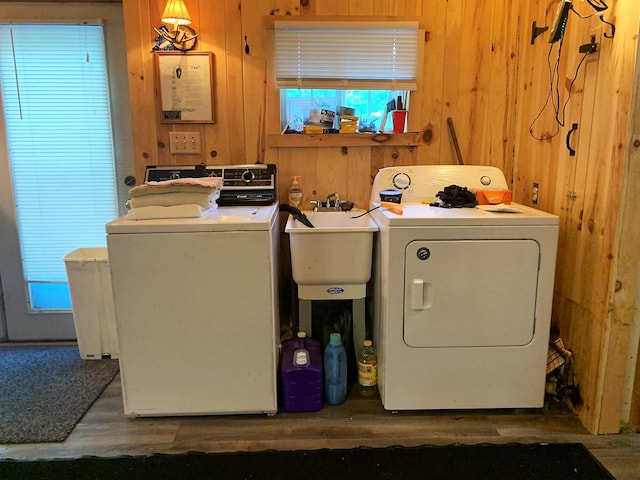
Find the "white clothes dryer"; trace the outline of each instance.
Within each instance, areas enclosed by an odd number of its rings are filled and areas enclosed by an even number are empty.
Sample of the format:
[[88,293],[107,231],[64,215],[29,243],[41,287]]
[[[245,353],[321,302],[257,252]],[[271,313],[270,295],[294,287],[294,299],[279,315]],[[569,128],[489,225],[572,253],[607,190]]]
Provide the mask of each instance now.
[[384,167],[375,177],[371,198],[371,208],[380,206],[379,191],[393,189],[402,191],[402,215],[382,206],[370,213],[380,229],[375,243],[374,288],[374,338],[378,353],[378,384],[383,406],[388,410],[500,408],[535,408],[543,405],[558,231],[558,216],[518,204],[480,205],[474,208],[442,208],[429,205],[444,186],[455,185],[476,189],[509,189],[503,173],[493,166],[431,166]]

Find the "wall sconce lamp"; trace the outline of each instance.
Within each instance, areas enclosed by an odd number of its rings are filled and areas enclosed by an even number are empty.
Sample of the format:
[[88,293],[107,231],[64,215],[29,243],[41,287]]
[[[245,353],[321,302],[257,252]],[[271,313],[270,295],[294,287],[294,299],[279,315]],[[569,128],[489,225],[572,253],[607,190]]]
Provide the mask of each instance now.
[[163,23],[170,25],[171,30],[164,25],[154,30],[159,34],[173,49],[184,51],[191,50],[195,45],[198,34],[188,25],[191,24],[191,18],[185,5],[183,0],[167,0],[161,19]]

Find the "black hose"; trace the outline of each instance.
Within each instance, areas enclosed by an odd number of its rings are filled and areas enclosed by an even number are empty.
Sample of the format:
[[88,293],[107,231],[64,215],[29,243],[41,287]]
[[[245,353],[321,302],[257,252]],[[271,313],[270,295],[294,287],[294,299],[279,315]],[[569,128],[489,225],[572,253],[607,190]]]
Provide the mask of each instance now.
[[294,219],[302,223],[306,226],[310,228],[315,228],[313,224],[309,221],[305,214],[301,212],[298,208],[288,205],[281,204],[279,207],[279,211],[288,213],[292,215]]

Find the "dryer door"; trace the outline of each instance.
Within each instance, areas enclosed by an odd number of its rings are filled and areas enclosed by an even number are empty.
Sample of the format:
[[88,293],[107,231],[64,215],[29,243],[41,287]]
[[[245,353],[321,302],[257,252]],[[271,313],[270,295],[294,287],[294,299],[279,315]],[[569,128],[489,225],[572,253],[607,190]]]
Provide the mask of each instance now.
[[534,333],[536,297],[540,253],[539,244],[533,240],[445,240],[441,241],[413,241],[406,246],[405,257],[404,342],[411,347],[466,347],[521,346],[531,342]]

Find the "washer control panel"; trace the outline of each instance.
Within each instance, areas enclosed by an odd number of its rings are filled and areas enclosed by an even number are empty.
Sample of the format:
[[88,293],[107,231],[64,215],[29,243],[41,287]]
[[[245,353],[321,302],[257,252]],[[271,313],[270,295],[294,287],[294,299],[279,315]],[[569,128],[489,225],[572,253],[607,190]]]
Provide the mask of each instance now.
[[276,164],[231,164],[229,165],[152,165],[146,167],[145,181],[159,181],[184,178],[218,177],[224,179],[217,202],[219,206],[260,205],[270,205],[276,201]]

